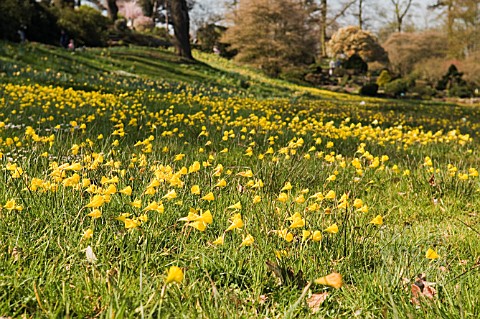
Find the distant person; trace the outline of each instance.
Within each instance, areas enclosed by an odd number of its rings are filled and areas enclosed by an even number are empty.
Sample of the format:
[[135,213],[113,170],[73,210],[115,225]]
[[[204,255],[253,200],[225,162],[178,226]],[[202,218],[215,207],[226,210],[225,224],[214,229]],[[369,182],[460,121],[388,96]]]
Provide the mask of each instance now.
[[70,51],[74,51],[75,50],[75,46],[73,38],[72,40],[71,38],[68,44],[68,48]]
[[60,40],[60,44],[63,48],[67,48],[69,43],[68,41],[68,37],[65,31],[63,30],[61,30]]
[[20,42],[22,43],[26,42],[26,37],[25,28],[27,27],[23,26],[16,32],[19,34]]
[[335,69],[337,64],[335,60],[333,58],[331,61],[330,59],[329,68],[329,75],[332,76],[333,76],[334,72]]

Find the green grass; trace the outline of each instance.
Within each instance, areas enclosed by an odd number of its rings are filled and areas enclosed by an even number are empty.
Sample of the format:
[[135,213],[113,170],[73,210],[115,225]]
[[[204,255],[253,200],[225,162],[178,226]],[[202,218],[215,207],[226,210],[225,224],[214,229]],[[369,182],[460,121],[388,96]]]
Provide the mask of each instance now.
[[[74,53],[38,44],[22,46],[0,43],[0,273],[0,317],[53,318],[61,317],[144,318],[186,317],[225,318],[324,318],[474,318],[479,316],[480,276],[479,201],[480,181],[474,170],[480,169],[478,127],[480,120],[478,108],[431,102],[382,100],[337,94],[267,78],[253,70],[210,55],[195,53],[200,63],[187,63],[166,50],[133,48],[88,49]],[[421,272],[438,292],[432,300],[422,300],[419,307],[411,303],[411,286]],[[178,219],[187,216],[191,208],[212,212],[213,222],[202,232]],[[334,272],[343,275],[343,285],[340,289],[314,284],[302,294],[303,288],[317,278]],[[86,215],[93,209],[86,207],[97,193],[109,201],[101,205],[102,216],[96,220]],[[305,301],[313,293],[330,293],[315,315]],[[180,266],[185,276],[181,283],[164,284],[170,266]],[[149,218],[132,229],[117,217],[128,212],[130,219]],[[244,226],[239,230],[227,231],[234,213],[241,213]],[[303,230],[320,231],[323,239],[302,241]],[[151,201],[163,202],[164,213],[143,210]],[[293,214],[300,213],[306,224],[298,228],[289,228]],[[336,198],[314,201],[313,194],[332,191]],[[368,205],[368,212],[359,212],[353,205],[356,198]],[[90,245],[98,260],[89,263],[84,250]],[[290,243],[277,233],[285,228],[294,235]],[[439,259],[428,260],[425,255],[430,247],[438,253]],[[256,240],[249,246],[240,246],[248,233]],[[369,223],[378,215],[384,217],[382,226]],[[163,197],[174,188],[178,197],[170,200]],[[335,223],[340,230],[334,234],[324,230]],[[223,234],[225,244],[217,246],[212,243]],[[210,191],[214,194],[214,201],[200,199]],[[108,197],[104,191],[114,184],[117,189]],[[200,186],[201,195],[190,193],[193,185]],[[131,196],[117,192],[131,185]],[[341,197],[348,194],[348,207],[342,207]],[[287,203],[279,200],[280,192],[288,194]],[[155,180],[154,195],[145,193]],[[228,208],[239,201],[243,207],[239,210]],[[92,238],[83,238],[87,229],[93,230]],[[252,178],[238,175],[252,169]],[[227,184],[224,188],[215,186],[223,178]],[[140,198],[140,209],[130,205]],[[199,171],[192,170],[196,161],[201,165]],[[292,189],[280,191],[290,181]],[[353,165],[358,160],[362,173]],[[118,182],[104,182],[118,176]]]

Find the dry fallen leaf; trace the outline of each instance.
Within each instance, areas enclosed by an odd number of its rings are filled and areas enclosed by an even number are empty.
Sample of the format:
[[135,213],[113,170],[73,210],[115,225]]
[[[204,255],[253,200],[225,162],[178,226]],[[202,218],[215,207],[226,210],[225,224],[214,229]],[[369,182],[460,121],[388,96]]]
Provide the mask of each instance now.
[[325,293],[313,294],[312,295],[312,296],[306,300],[309,307],[314,314],[319,311],[320,307],[321,304],[325,301],[328,296],[328,292],[323,292]]
[[429,180],[430,181],[428,181],[431,186],[434,187],[437,185],[435,181],[435,177],[433,173],[432,175]]
[[411,301],[415,306],[420,306],[423,296],[423,300],[427,299],[432,300],[436,294],[436,290],[432,287],[435,283],[425,281],[426,279],[425,274],[419,274],[414,284],[411,285],[411,290],[412,296]]

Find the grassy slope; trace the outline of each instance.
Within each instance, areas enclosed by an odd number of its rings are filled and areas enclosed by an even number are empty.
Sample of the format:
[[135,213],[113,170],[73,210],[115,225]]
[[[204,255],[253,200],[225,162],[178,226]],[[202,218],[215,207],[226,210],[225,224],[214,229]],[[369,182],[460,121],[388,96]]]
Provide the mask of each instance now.
[[[238,138],[242,125],[234,121],[214,124],[211,129],[212,149],[225,166],[237,171],[250,166],[266,184],[261,196],[272,201],[253,207],[249,201],[250,192],[240,196],[235,186],[226,189],[214,203],[205,206],[190,194],[182,194],[187,205],[213,209],[214,221],[205,234],[186,230],[177,220],[188,212],[167,202],[165,215],[153,216],[142,232],[126,232],[113,217],[120,211],[129,210],[127,202],[115,200],[104,213],[111,219],[91,224],[95,231],[93,246],[101,262],[96,268],[86,264],[78,246],[85,247],[80,237],[91,220],[78,220],[78,209],[89,200],[67,190],[52,196],[37,195],[26,196],[21,181],[10,180],[8,171],[2,170],[4,201],[11,197],[25,198],[25,215],[0,210],[0,252],[0,317],[13,309],[16,315],[55,317],[71,313],[78,316],[112,316],[139,317],[144,305],[146,316],[165,317],[168,313],[187,317],[282,317],[301,294],[293,285],[276,286],[276,280],[266,269],[265,260],[274,260],[273,251],[284,249],[290,254],[283,259],[285,269],[302,270],[308,280],[334,269],[344,274],[346,288],[330,292],[330,298],[321,309],[320,317],[351,317],[355,314],[367,318],[387,316],[447,318],[478,315],[479,273],[470,268],[478,266],[479,240],[477,233],[478,179],[460,182],[446,170],[447,164],[455,164],[463,173],[470,167],[480,167],[477,150],[480,115],[477,109],[443,104],[398,102],[335,94],[267,78],[247,68],[239,67],[213,56],[198,53],[196,57],[204,64],[191,64],[180,60],[169,51],[135,48],[90,49],[73,53],[61,49],[34,44],[23,47],[0,43],[0,83],[36,83],[113,93],[118,104],[124,106],[128,117],[136,118],[134,105],[139,104],[135,97],[120,98],[122,92],[143,91],[174,92],[179,99],[145,98],[139,100],[150,110],[166,109],[174,104],[177,112],[192,115],[201,110],[221,114],[223,110],[213,111],[226,100],[241,114],[264,113],[264,109],[253,111],[245,103],[272,109],[278,120],[288,122],[298,114],[301,118],[333,121],[338,127],[348,116],[353,123],[380,121],[379,130],[403,125],[403,132],[426,129],[472,133],[473,142],[464,146],[453,143],[415,144],[404,150],[396,144],[377,146],[375,138],[363,140],[374,156],[385,154],[402,169],[412,169],[411,177],[394,174],[391,167],[383,171],[365,168],[365,178],[358,184],[352,182],[356,172],[335,163],[301,160],[314,140],[308,135],[304,136],[307,145],[288,161],[282,157],[278,163],[246,157],[247,143]],[[284,206],[274,200],[286,181],[292,182],[296,193],[303,188],[311,188],[311,192],[335,188],[339,197],[344,191],[369,203],[371,212],[359,219],[342,220],[339,212],[314,220],[310,214],[308,222],[319,229],[337,221],[342,231],[338,236],[326,234],[323,242],[305,245],[289,244],[267,232],[289,224],[275,213],[275,205],[293,215],[295,204]],[[70,146],[103,133],[106,139],[95,143],[110,157],[112,123],[100,117],[90,125],[87,133],[69,132],[68,121],[78,111],[64,109],[55,123],[67,128],[57,136],[59,143],[20,154],[29,173],[41,176],[49,163],[37,157],[46,149],[60,161],[69,161]],[[186,137],[164,138],[157,132],[152,160],[168,163],[178,153],[186,153],[185,166],[198,159],[207,160],[197,149],[205,147],[206,139],[198,138],[199,127],[172,123],[170,130],[177,124]],[[253,248],[238,248],[241,235],[229,233],[223,248],[215,249],[208,244],[229,224],[230,211],[226,207],[242,200],[248,230],[257,238]],[[419,272],[427,272],[427,280],[437,281],[440,293],[435,303],[428,303],[418,311],[410,304],[409,286],[402,283],[404,277],[411,279]],[[346,139],[333,135],[323,135],[329,128],[319,124],[316,131],[325,141],[316,147],[326,153],[332,151],[324,146],[326,141],[334,140],[336,154],[343,154],[348,162],[357,154],[360,137]],[[185,286],[169,288],[165,302],[158,299],[166,267],[178,262],[188,272]],[[277,135],[276,152],[296,135],[287,124],[278,132],[258,132],[249,138],[257,143],[255,154],[267,151],[267,136]],[[128,132],[118,149],[120,155],[112,158],[128,164],[136,141],[147,139],[151,130],[126,128]],[[429,154],[439,169],[436,186],[429,185],[430,174],[425,171],[423,160]],[[137,195],[149,181],[148,174],[136,169],[127,169],[127,176],[139,182]],[[186,178],[189,186],[195,183],[208,190],[211,175],[200,172],[202,179]],[[9,111],[20,106],[14,100],[0,120],[36,121],[20,116],[10,116]],[[435,247],[442,257],[430,263],[423,257],[427,247]],[[385,217],[385,227],[365,226],[377,213]],[[209,97],[205,101],[191,102],[192,98],[182,95],[184,90],[198,97],[201,92]],[[222,132],[234,129],[238,137],[221,143]],[[308,308],[303,303],[293,311],[299,317],[309,316]],[[12,263],[13,247],[23,248],[18,254],[28,258]],[[336,184],[323,182],[336,171],[340,171]],[[269,297],[266,303],[257,302],[260,294]],[[231,150],[225,155],[218,155],[223,146]],[[160,149],[168,145],[171,151],[165,155]],[[442,199],[439,205],[432,205],[433,197]],[[93,179],[100,177],[93,171],[86,174]],[[233,183],[241,183],[243,179],[232,177]],[[28,228],[20,216],[29,218]],[[100,174],[108,174],[108,168],[103,168]]]

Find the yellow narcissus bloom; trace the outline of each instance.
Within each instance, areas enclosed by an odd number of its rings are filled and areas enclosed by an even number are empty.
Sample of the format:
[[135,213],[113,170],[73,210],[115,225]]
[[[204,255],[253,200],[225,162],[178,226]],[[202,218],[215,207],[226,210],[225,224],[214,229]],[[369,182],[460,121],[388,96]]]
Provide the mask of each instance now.
[[102,206],[105,201],[103,196],[101,195],[95,195],[91,200],[85,207],[90,208],[97,208],[101,206]]
[[329,286],[337,289],[341,287],[343,284],[343,282],[341,274],[335,272],[328,275],[314,280],[315,283],[318,284]]
[[238,210],[242,209],[242,206],[240,202],[239,202],[235,203],[235,204],[228,207],[226,208],[230,209],[234,209]]
[[439,256],[433,249],[429,248],[426,253],[426,258],[431,259],[435,259],[439,258]]
[[325,180],[328,181],[335,181],[336,179],[336,175],[331,175]]
[[288,195],[285,193],[280,193],[277,199],[279,201],[285,203],[288,199]]
[[140,226],[140,222],[136,219],[133,219],[127,218],[124,220],[125,228],[130,229],[134,229]]
[[205,231],[207,224],[205,222],[201,221],[196,221],[188,224],[186,225],[192,227],[200,231]]
[[325,199],[329,199],[331,200],[335,199],[336,195],[334,191],[332,190],[330,190],[324,197]]
[[160,213],[163,213],[164,211],[164,206],[162,202],[158,203],[155,201],[153,201],[147,205],[143,210],[144,211],[156,211]]
[[290,182],[286,182],[284,186],[280,191],[282,192],[283,191],[287,191],[292,189],[292,186]]
[[102,215],[102,214],[101,210],[97,209],[94,209],[93,211],[86,215],[93,218],[94,219],[100,218]]
[[225,180],[226,179],[223,179],[219,180],[215,186],[215,187],[219,187],[222,188],[226,186],[227,184]]
[[282,229],[284,230],[274,231],[277,235],[286,241],[289,242],[293,241],[294,237],[294,235],[287,230],[289,229]]
[[368,211],[368,207],[367,205],[363,205],[360,209],[356,210],[363,213],[367,213],[369,210]]
[[210,211],[208,210],[203,213],[200,216],[195,209],[191,208],[189,214],[185,217],[178,219],[182,221],[192,222],[186,225],[190,226],[195,228],[201,231],[204,231],[207,225],[207,224],[211,224],[213,221],[213,217]]
[[304,241],[308,240],[311,234],[311,231],[307,230],[302,230],[302,241]]
[[378,225],[382,225],[383,223],[383,217],[381,215],[377,215],[375,218],[370,221],[371,224]]
[[253,244],[254,243],[254,239],[252,235],[248,234],[245,238],[244,236],[242,243],[241,242],[240,246],[249,246]]
[[142,204],[142,203],[141,199],[137,199],[130,203],[131,206],[135,208],[141,208]]
[[248,170],[246,171],[245,171],[237,173],[238,176],[251,178],[252,176],[253,178],[253,174],[252,170]]
[[479,171],[478,173],[477,169],[473,168],[469,168],[469,176],[476,177],[480,176],[479,175]]
[[261,197],[259,195],[255,195],[253,199],[253,203],[255,204],[260,202],[261,201]]
[[120,221],[125,222],[125,220],[132,214],[128,213],[122,213],[121,215],[115,218],[116,220]]
[[110,184],[107,189],[106,188],[103,192],[104,195],[112,195],[116,193],[117,192],[117,188],[116,188],[115,184]]
[[321,201],[325,198],[323,194],[321,193],[323,192],[318,192],[309,197],[310,198],[312,198],[316,200],[317,201]]
[[87,240],[91,238],[92,238],[93,234],[93,230],[89,228],[90,229],[87,229],[84,233],[82,237],[83,239]]
[[322,233],[318,230],[317,230],[313,232],[312,236],[312,240],[316,242],[321,241],[322,237]]
[[302,194],[301,194],[294,199],[295,203],[300,204],[304,203],[305,201],[304,195]]
[[178,161],[182,160],[185,156],[185,154],[178,154],[176,155],[175,156],[174,161]]
[[337,225],[335,224],[334,224],[330,226],[323,231],[334,234],[338,233],[339,230]]
[[300,214],[298,212],[286,219],[292,221],[290,228],[297,228],[304,227],[305,225],[305,221]]
[[14,210],[21,211],[23,210],[23,207],[19,205],[17,205],[15,200],[13,199],[9,200],[8,200],[4,206],[4,208],[10,211]]
[[239,213],[238,213],[234,215],[231,221],[231,225],[226,229],[226,231],[230,231],[231,230],[240,228],[244,226],[244,225],[241,214]]
[[110,178],[110,179],[104,176],[102,176],[101,181],[102,186],[104,184],[115,183],[116,185],[119,181],[118,177],[117,176]]
[[200,162],[196,161],[189,167],[188,173],[191,173],[199,171],[201,167]]
[[342,201],[340,201],[337,207],[339,209],[346,209],[349,205],[348,206],[348,201],[346,200]]
[[193,185],[191,188],[191,193],[195,195],[200,195],[200,189],[199,185]]
[[182,269],[177,266],[171,266],[168,271],[167,276],[165,280],[165,284],[169,284],[173,282],[177,283],[181,283],[183,281],[184,277],[184,275]]
[[171,200],[177,197],[176,191],[173,189],[174,190],[170,190],[167,194],[162,197],[164,199]]
[[125,195],[130,196],[131,196],[132,192],[132,190],[131,186],[128,186],[124,188],[119,191],[118,192]]
[[154,187],[150,187],[148,188],[144,191],[144,195],[152,195],[156,194],[157,191],[156,190]]
[[216,240],[212,242],[212,244],[217,245],[223,245],[224,243],[224,236],[222,235],[223,236],[219,236]]
[[202,197],[201,199],[204,200],[209,201],[213,201],[215,198],[213,193],[211,192],[209,192],[209,193]]
[[360,209],[361,208],[363,204],[363,200],[361,199],[356,198],[354,201],[353,205],[356,209]]

